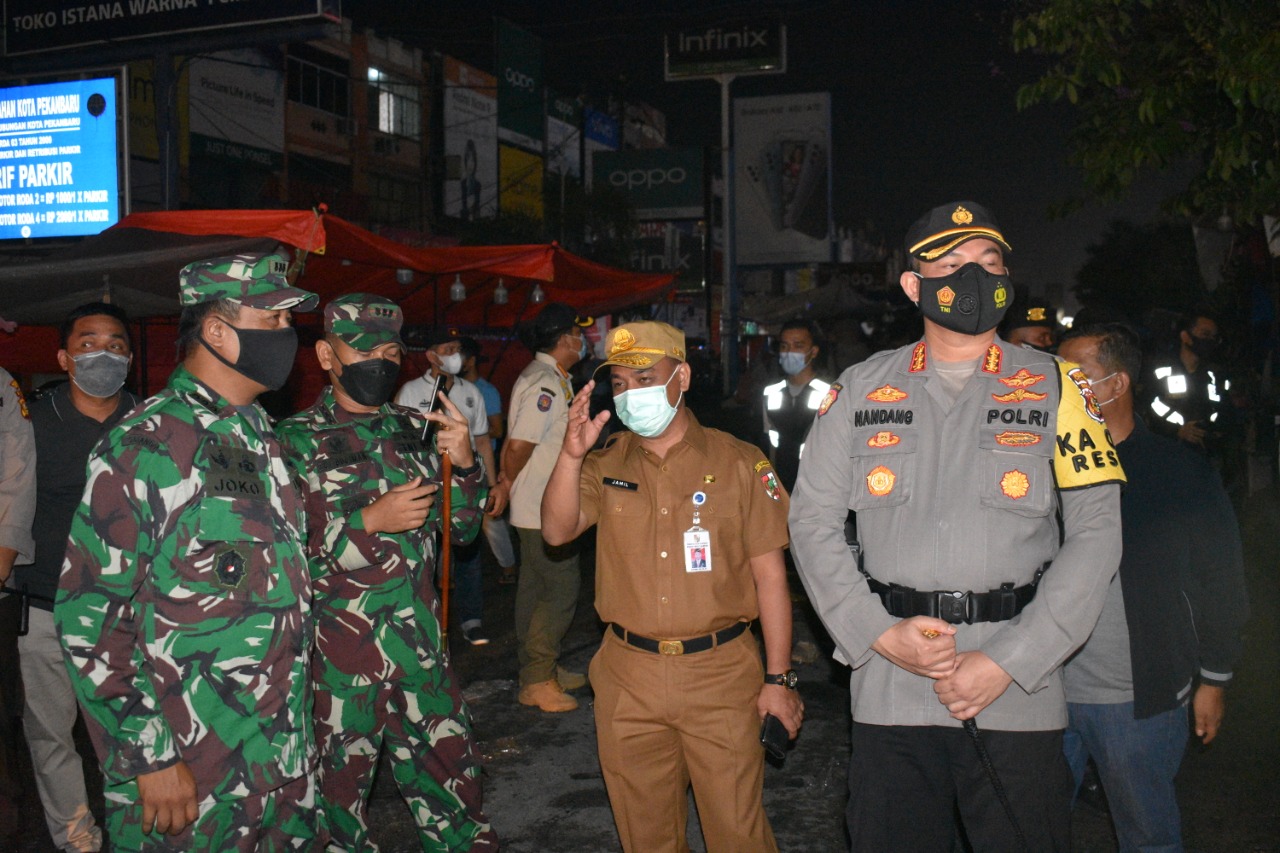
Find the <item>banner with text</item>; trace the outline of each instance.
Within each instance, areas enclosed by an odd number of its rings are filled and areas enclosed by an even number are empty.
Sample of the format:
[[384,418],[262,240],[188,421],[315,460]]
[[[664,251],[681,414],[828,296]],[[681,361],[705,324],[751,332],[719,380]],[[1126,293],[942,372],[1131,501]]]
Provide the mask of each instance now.
[[77,236],[96,234],[119,220],[119,171],[117,155],[118,114],[117,82],[114,77],[0,89],[0,239]]
[[290,21],[341,19],[338,0],[242,0],[214,2],[210,0],[115,0],[111,2],[85,2],[81,0],[5,0],[5,54],[12,56],[129,39],[152,38],[184,32]]
[[543,52],[541,39],[507,21],[499,19],[497,38],[498,98],[498,135],[501,140],[541,154],[543,148],[544,97],[543,92]]
[[699,148],[669,148],[610,152],[604,151],[595,152],[592,157],[593,187],[609,186],[626,193],[632,202],[638,220],[698,219],[705,215],[703,171],[703,151]]
[[273,66],[262,52],[253,48],[194,57],[189,64],[188,100],[189,122],[193,153],[276,170],[282,167],[284,146],[284,75],[281,69]]
[[832,258],[831,223],[831,169],[830,94],[825,92],[793,95],[734,99],[734,210],[736,259],[740,265],[826,263]]
[[444,187],[444,211],[446,215],[469,220],[494,217],[498,212],[497,82],[495,77],[446,55],[444,59],[444,150],[451,167]]

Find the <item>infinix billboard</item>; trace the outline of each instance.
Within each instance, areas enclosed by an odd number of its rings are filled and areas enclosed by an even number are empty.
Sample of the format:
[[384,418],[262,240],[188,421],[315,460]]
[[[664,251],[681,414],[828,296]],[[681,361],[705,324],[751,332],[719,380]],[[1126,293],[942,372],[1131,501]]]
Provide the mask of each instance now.
[[0,239],[80,236],[96,234],[119,220],[117,81],[112,77],[0,89]]

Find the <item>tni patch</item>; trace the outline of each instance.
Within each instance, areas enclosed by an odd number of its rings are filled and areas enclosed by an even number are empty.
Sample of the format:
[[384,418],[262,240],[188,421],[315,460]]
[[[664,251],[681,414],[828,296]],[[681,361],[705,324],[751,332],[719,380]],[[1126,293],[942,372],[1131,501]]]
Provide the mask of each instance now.
[[239,587],[243,581],[246,574],[246,562],[244,556],[236,550],[228,550],[221,553],[216,557],[214,571],[220,585],[229,589],[234,589]]

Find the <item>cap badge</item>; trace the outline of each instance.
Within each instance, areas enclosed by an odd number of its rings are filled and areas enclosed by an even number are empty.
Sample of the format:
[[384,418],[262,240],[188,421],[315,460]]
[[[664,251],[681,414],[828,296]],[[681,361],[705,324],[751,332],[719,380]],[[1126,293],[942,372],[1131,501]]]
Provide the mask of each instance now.
[[1044,308],[1040,307],[1033,307],[1027,310],[1026,319],[1030,321],[1041,322],[1046,320],[1046,312]]
[[635,345],[636,340],[633,334],[629,330],[623,329],[619,329],[614,338],[610,351],[611,355],[621,352],[630,348]]
[[973,214],[962,205],[957,207],[951,216],[952,221],[958,225],[967,225],[972,223],[973,219]]

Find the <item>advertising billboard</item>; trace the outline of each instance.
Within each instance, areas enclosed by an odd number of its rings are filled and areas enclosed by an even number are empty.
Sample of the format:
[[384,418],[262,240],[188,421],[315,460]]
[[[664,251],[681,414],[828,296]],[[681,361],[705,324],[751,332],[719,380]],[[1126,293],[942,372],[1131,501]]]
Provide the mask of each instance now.
[[543,159],[539,156],[508,145],[499,145],[500,203],[502,213],[514,213],[542,220],[544,215],[543,192]]
[[95,234],[116,223],[120,217],[118,160],[117,155],[118,113],[117,81],[111,77],[0,89],[0,239],[81,236]]
[[502,141],[533,151],[542,152],[544,115],[543,88],[543,60],[542,43],[539,38],[507,21],[499,19],[497,35],[498,99],[498,136]]
[[822,263],[832,260],[830,93],[805,94],[734,99],[734,203],[737,262],[741,265]]
[[451,173],[445,183],[443,202],[445,215],[470,220],[495,217],[498,209],[497,100],[497,82],[495,77],[446,55],[443,71],[445,89],[443,107],[445,155],[449,160],[458,164],[456,176]]
[[658,149],[594,152],[592,160],[593,186],[609,186],[627,193],[639,220],[697,219],[704,217],[703,151],[699,148]]
[[582,168],[582,108],[577,99],[548,92],[546,137],[547,153],[547,169],[549,173],[569,175],[580,179]]
[[748,24],[728,23],[682,29],[664,36],[664,69],[667,80],[713,76],[721,74],[751,74],[782,73],[786,71],[786,27],[778,22],[753,22]]
[[51,2],[47,0],[5,0],[5,53],[9,56],[66,49],[71,47],[203,30],[280,22],[326,19],[340,21],[339,0],[236,0],[232,2],[197,2],[193,0],[128,0],[112,2]]
[[676,272],[677,290],[684,292],[702,290],[704,283],[704,250],[702,228],[699,222],[687,221],[649,222],[638,223],[629,266],[633,269],[649,273]]
[[620,132],[617,120],[606,113],[586,107],[583,111],[583,147],[585,187],[590,190],[593,185],[594,156],[597,151],[617,151],[620,143]]
[[251,163],[264,168],[279,169],[283,164],[284,136],[284,76],[282,68],[270,63],[263,53],[255,48],[215,53],[190,59],[188,76],[188,105],[192,152],[234,162]]

